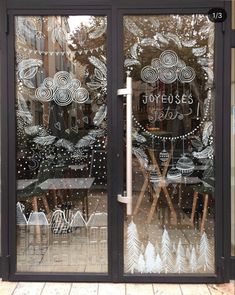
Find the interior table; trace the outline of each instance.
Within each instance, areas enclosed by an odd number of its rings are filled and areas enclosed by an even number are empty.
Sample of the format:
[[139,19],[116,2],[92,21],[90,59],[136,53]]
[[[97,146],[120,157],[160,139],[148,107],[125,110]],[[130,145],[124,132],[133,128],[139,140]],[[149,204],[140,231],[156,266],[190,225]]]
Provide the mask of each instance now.
[[50,178],[43,182],[39,184],[39,187],[43,190],[67,190],[65,189],[74,190],[86,190],[86,193],[82,200],[82,209],[84,218],[87,222],[88,218],[88,196],[87,192],[91,187],[95,179],[96,178],[90,177],[86,178]]

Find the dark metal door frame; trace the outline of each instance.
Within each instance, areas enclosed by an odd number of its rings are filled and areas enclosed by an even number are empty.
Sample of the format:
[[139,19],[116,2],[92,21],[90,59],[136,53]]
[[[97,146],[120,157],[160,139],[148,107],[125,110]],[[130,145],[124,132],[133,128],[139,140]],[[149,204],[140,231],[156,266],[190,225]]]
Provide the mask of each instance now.
[[[127,2],[110,4],[105,1],[96,5],[93,0],[89,4],[83,2],[80,6],[72,0],[65,4],[62,0],[56,1],[57,10],[52,5],[54,1],[45,3],[44,10],[40,1],[31,2],[29,10],[27,1],[17,1],[11,0],[4,16],[5,31],[8,35],[3,48],[5,59],[3,59],[3,96],[9,98],[2,101],[2,140],[4,144],[2,148],[2,170],[3,188],[2,195],[6,197],[2,199],[2,259],[3,279],[17,281],[88,281],[139,282],[166,282],[211,283],[229,281],[228,267],[230,254],[230,234],[228,230],[231,220],[229,187],[230,183],[228,155],[230,151],[230,144],[228,147],[228,141],[230,126],[230,102],[228,98],[228,81],[230,76],[223,70],[230,61],[228,53],[229,36],[230,20],[225,21],[225,25],[216,25],[216,68],[217,94],[216,115],[217,119],[216,134],[216,177],[222,181],[216,182],[216,255],[217,275],[206,276],[198,275],[183,275],[179,276],[171,275],[164,276],[160,275],[137,276],[123,275],[123,206],[117,203],[116,198],[117,194],[121,192],[123,187],[123,130],[122,100],[117,98],[116,93],[117,88],[122,87],[123,73],[121,66],[123,61],[122,50],[122,16],[126,14],[162,14],[177,13],[181,14],[206,13],[210,7],[222,6],[221,1],[214,1],[209,4],[204,1],[188,2],[169,1],[166,8],[165,1],[161,1],[157,4],[151,0],[143,6],[142,0],[135,2],[135,8]],[[109,127],[108,132],[109,141],[108,152],[108,159],[109,229],[108,233],[109,245],[108,249],[109,267],[109,274],[43,273],[16,273],[16,229],[14,220],[15,212],[16,180],[15,162],[16,158],[15,149],[15,121],[14,80],[14,15],[66,15],[68,14],[75,15],[86,14],[107,15],[109,19],[108,30],[108,90],[109,94],[108,105],[109,109],[108,116]],[[223,126],[229,127],[224,135]],[[182,9],[182,2],[186,8]]]

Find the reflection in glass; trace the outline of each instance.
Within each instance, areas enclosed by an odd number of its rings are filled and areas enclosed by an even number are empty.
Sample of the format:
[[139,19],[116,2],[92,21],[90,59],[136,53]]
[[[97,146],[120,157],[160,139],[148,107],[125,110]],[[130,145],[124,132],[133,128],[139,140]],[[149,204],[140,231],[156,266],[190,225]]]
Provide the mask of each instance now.
[[125,58],[124,65],[126,74],[133,77],[133,216],[125,223],[124,254],[124,268],[126,273],[178,273],[214,273],[214,164],[214,40],[214,26],[205,15],[153,15],[124,16],[124,52]]
[[235,148],[235,49],[232,49],[232,62],[231,83],[231,255],[235,257],[235,152],[234,154]]
[[17,152],[17,271],[70,272],[107,272],[107,192],[106,163],[107,129],[106,118],[107,114],[106,97],[107,91],[106,48],[106,17],[96,16],[80,16],[64,17],[56,16],[42,17],[38,16],[24,17],[15,17],[16,39],[16,76]]

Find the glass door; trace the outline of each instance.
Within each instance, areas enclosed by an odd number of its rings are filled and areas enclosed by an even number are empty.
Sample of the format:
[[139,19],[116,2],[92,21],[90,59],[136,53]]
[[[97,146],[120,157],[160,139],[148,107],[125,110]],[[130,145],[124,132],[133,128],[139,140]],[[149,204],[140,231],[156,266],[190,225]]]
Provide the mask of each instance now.
[[[123,16],[123,35],[124,75],[132,78],[132,99],[127,96],[126,105],[128,109],[131,100],[132,106],[132,126],[128,122],[130,118],[125,117],[124,124],[127,138],[124,140],[127,148],[126,152],[132,150],[130,164],[132,168],[132,180],[128,175],[128,163],[126,168],[127,198],[129,205],[124,223],[124,273],[131,275],[166,275],[198,274],[203,276],[215,273],[215,206],[216,202],[214,193],[215,183],[215,105],[217,98],[214,78],[215,70],[215,56],[214,52],[215,44],[215,26],[205,14],[184,14],[149,15],[133,14]],[[133,188],[128,192],[130,180]],[[128,141],[128,136],[131,132],[131,141]]]
[[15,29],[15,57],[16,129],[17,192],[16,201],[16,272],[21,273],[45,272],[82,273],[108,273],[108,261],[107,229],[108,225],[107,168],[107,70],[106,62],[107,54],[107,17],[103,15],[44,16],[18,16],[14,17]]

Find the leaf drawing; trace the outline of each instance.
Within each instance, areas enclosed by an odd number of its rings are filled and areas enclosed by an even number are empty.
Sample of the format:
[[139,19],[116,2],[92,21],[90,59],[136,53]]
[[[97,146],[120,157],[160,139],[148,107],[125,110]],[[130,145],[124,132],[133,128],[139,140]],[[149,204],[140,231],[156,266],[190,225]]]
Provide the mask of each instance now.
[[93,137],[99,137],[104,136],[105,132],[103,129],[92,129],[94,130],[90,130],[88,134],[92,136]]
[[183,48],[182,47],[181,42],[178,36],[172,33],[169,32],[166,34],[165,35],[167,39],[172,41],[176,44],[179,49]]
[[133,35],[137,36],[141,36],[143,35],[143,31],[134,23],[135,22],[129,19],[130,18],[125,18],[124,20],[124,24],[128,31],[132,33]]
[[204,123],[204,125],[202,137],[202,141],[205,146],[208,144],[209,137],[212,135],[213,127],[213,123],[210,121],[208,121]]
[[142,143],[146,142],[146,138],[142,135],[140,134],[135,130],[133,130],[132,133],[132,139],[140,143]]
[[143,46],[157,46],[155,47],[160,48],[160,46],[158,42],[154,39],[150,38],[145,38],[141,40],[140,44]]
[[155,17],[153,17],[149,16],[148,18],[151,23],[152,24],[154,28],[158,29],[160,26],[160,21]]
[[125,67],[127,67],[135,65],[139,65],[140,63],[138,60],[134,59],[125,59],[124,64]]
[[107,28],[107,24],[105,20],[102,20],[101,23],[102,24],[93,31],[89,33],[89,38],[92,39],[96,39],[100,37],[105,33]]
[[207,74],[208,76],[208,82],[211,82],[212,83],[214,79],[214,74],[212,69],[206,66],[204,66],[202,67]]
[[55,144],[56,147],[62,147],[64,148],[68,150],[66,151],[72,152],[74,149],[73,143],[68,140],[62,138],[58,140]]
[[37,59],[25,59],[20,62],[18,66],[18,74],[19,76],[22,80],[27,79],[25,80],[31,79],[35,76],[37,72],[39,67],[41,67],[43,63],[41,60]]
[[101,71],[105,78],[106,76],[107,78],[107,68],[105,64],[96,57],[94,56],[92,56],[88,58],[91,64],[95,66],[95,67]]
[[157,40],[162,43],[166,45],[170,44],[169,43],[169,41],[160,33],[156,32],[154,38],[156,40]]
[[24,78],[23,82],[26,87],[33,89],[35,88],[34,83],[33,85],[32,81],[25,79]]
[[56,137],[54,136],[49,135],[47,136],[39,136],[34,138],[33,141],[38,144],[43,145],[50,145],[55,141]]
[[99,126],[106,117],[107,115],[107,107],[104,103],[103,105],[101,105],[99,109],[95,115],[94,120],[93,118],[93,122],[95,126]]
[[132,47],[131,45],[130,51],[131,57],[134,59],[138,59],[138,51],[137,53],[138,47],[138,43],[135,43]]
[[192,47],[196,45],[197,43],[198,42],[194,39],[190,39],[192,40],[182,40],[182,45],[186,47]]
[[81,138],[75,146],[77,148],[81,148],[86,147],[92,145],[93,145],[93,143],[97,140],[94,137],[88,134],[88,135],[85,136]]
[[192,53],[196,56],[198,57],[204,55],[206,53],[207,49],[207,47],[206,46],[202,46],[204,47],[192,48]]
[[197,149],[199,151],[203,148],[203,144],[200,138],[201,137],[195,136],[192,140],[191,138],[191,143],[193,147]]
[[101,87],[101,83],[100,82],[96,82],[95,81],[91,82],[87,82],[86,85],[92,90],[96,90],[100,88]]
[[34,136],[38,134],[41,127],[38,125],[34,126],[26,126],[24,129],[26,134],[32,136]]
[[213,155],[213,147],[211,146],[207,146],[206,148],[199,152],[193,152],[193,156],[198,159],[207,159],[208,157],[212,157]]
[[146,154],[143,149],[137,147],[133,147],[133,150],[132,148],[133,153],[137,158],[141,164],[142,165],[146,168],[147,168],[148,164],[148,158]]

